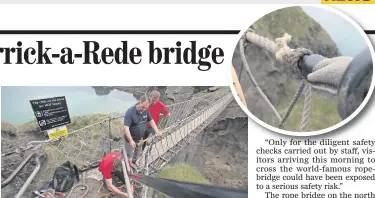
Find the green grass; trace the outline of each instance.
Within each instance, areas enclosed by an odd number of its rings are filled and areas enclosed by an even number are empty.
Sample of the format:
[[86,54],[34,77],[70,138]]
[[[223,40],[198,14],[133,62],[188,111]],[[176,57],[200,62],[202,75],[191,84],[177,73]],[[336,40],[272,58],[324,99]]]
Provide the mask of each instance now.
[[[277,10],[266,15],[261,18],[253,24],[254,30],[259,34],[263,36],[269,37],[273,39],[280,37],[282,37],[284,32],[286,32],[292,36],[292,41],[297,42],[303,40],[308,36],[313,37],[317,40],[319,40],[323,43],[328,44],[334,44],[330,39],[330,37],[326,31],[311,17],[303,11],[301,7],[294,6],[294,7],[285,8]],[[317,33],[312,36],[312,32]]]
[[68,132],[82,128],[94,123],[99,122],[109,117],[105,114],[91,114],[93,115],[76,116],[71,119],[71,123],[68,125],[67,126]]
[[172,166],[164,168],[160,173],[157,173],[158,176],[164,178],[177,180],[182,181],[192,182],[196,183],[209,184],[208,180],[207,180],[202,176],[198,170],[193,167],[188,165],[188,164],[183,163]]
[[[181,181],[197,183],[205,184],[209,184],[209,181],[202,176],[198,170],[193,167],[189,165],[184,163],[180,163],[163,169],[158,173],[157,172],[157,176],[163,178],[176,180]],[[158,197],[166,197],[166,196],[158,192]],[[151,195],[151,189],[150,188],[147,195]]]

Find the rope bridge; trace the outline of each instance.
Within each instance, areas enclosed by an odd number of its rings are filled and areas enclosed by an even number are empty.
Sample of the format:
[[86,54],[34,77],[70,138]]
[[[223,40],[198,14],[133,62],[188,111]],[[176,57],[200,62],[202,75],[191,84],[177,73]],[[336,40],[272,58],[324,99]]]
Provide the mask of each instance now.
[[[157,139],[153,139],[152,144],[148,144],[139,158],[136,163],[138,169],[133,172],[151,174],[159,170],[165,165],[185,146],[218,115],[225,109],[228,104],[232,101],[233,97],[228,87],[224,87],[207,93],[199,93],[189,100],[173,104],[167,106],[170,113],[170,117],[161,118],[158,128],[163,132],[163,136]],[[82,172],[97,167],[105,154],[114,151],[119,151],[124,145],[123,115],[119,117],[105,118],[80,129],[69,132],[68,136],[60,139],[52,139],[41,141],[32,141],[20,149],[25,151],[40,148],[47,154],[47,158],[32,185],[34,189],[47,186],[48,180],[52,178],[55,168],[59,165],[68,160],[74,163]],[[142,190],[144,186],[138,186],[141,190],[137,190],[138,195],[148,193]]]
[[[141,166],[145,164],[145,159],[144,157],[148,151],[148,147],[154,147],[148,155],[148,162],[150,165],[150,171],[151,173],[155,172],[160,169],[166,164],[185,146],[201,131],[218,115],[223,111],[228,104],[232,101],[233,97],[231,93],[227,93],[223,96],[220,92],[214,95],[208,99],[212,101],[211,103],[205,102],[209,105],[202,109],[184,118],[179,121],[169,125],[165,128],[163,138],[146,147],[140,158],[137,160],[136,165]],[[197,102],[203,104],[203,100],[196,99],[192,99],[188,104],[184,104],[186,108],[190,106],[189,103],[195,106]],[[207,98],[201,98],[207,101]],[[186,114],[186,111],[182,114]]]

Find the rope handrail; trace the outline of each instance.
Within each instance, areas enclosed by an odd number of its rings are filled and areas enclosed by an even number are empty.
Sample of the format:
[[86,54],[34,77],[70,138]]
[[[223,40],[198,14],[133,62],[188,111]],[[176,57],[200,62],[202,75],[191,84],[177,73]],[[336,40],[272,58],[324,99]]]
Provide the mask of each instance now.
[[251,72],[245,56],[244,53],[245,50],[244,49],[245,42],[243,38],[242,38],[240,42],[240,48],[242,60],[246,71],[250,79],[254,86],[257,90],[258,92],[264,100],[265,100],[267,104],[271,109],[274,113],[278,119],[280,121],[281,121],[281,117],[275,108],[269,100],[262,90],[258,85],[257,82]]
[[[300,127],[299,131],[304,131],[308,123],[310,114],[311,98],[311,86],[306,79],[302,74],[301,68],[299,64],[302,58],[306,55],[310,55],[313,53],[309,50],[304,48],[291,49],[287,44],[291,41],[291,37],[289,34],[285,33],[283,37],[277,38],[273,42],[271,39],[261,36],[257,34],[253,30],[249,28],[244,34],[240,40],[240,52],[242,61],[244,65],[246,71],[253,85],[271,110],[275,115],[279,121],[278,128],[282,128],[285,122],[301,94],[304,91],[305,100],[304,105]],[[293,73],[298,74],[302,79],[301,83],[294,96],[286,112],[282,118],[275,107],[264,93],[257,83],[250,69],[246,59],[245,52],[245,42],[253,43],[265,50],[266,50],[275,55],[276,60],[290,65]]]
[[[84,130],[94,126],[99,125],[112,120],[122,118],[125,116],[123,115],[121,116],[113,117],[109,117],[100,121],[93,123],[81,128],[80,128],[68,133],[70,134],[67,135],[72,135],[79,132],[84,131]],[[20,146],[21,151],[25,151],[31,149],[36,144],[46,144],[56,142],[60,140],[65,137],[60,137],[62,138],[50,139],[38,141],[31,141],[26,144],[26,146]],[[224,90],[220,90],[210,93],[197,97],[194,98],[194,97],[188,100],[177,103],[171,104],[172,105],[167,105],[167,108],[171,108],[172,107],[190,102],[201,99],[209,97],[219,93],[221,91],[225,92],[225,88]],[[177,121],[179,122],[174,122],[174,124],[178,124],[183,122],[181,121]],[[18,150],[14,152],[10,152],[12,153],[10,154],[19,152]]]

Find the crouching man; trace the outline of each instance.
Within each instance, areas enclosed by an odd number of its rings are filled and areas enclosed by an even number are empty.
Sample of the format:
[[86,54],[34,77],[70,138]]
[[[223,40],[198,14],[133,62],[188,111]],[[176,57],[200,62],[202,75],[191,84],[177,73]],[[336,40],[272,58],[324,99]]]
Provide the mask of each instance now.
[[120,152],[113,152],[108,154],[102,159],[102,160],[99,166],[99,171],[102,173],[103,177],[103,185],[110,191],[115,194],[119,195],[123,197],[128,198],[128,194],[124,192],[123,192],[115,186],[113,185],[112,180],[115,176],[119,179],[125,184],[124,173],[122,169],[122,165],[121,160],[122,160],[122,156]]

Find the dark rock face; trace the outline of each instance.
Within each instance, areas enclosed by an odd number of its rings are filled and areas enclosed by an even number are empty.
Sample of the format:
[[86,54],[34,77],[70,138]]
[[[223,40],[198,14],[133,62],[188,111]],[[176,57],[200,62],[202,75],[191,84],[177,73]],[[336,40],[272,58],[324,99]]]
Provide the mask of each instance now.
[[1,131],[2,135],[7,135],[11,137],[15,137],[16,135],[16,127],[10,124],[5,122],[1,122]]
[[235,101],[233,101],[222,113],[205,128],[202,132],[174,157],[171,163],[187,163],[199,170],[206,179],[212,184],[229,187],[238,188],[247,188],[248,184],[248,118]]
[[194,93],[197,93],[205,90],[211,87],[209,86],[196,86],[192,87],[194,88]]
[[165,86],[158,86],[157,89],[160,93],[160,99],[163,103],[164,102],[167,100],[166,95],[167,87]]
[[115,88],[111,87],[107,87],[97,86],[93,86],[94,89],[97,95],[101,96],[103,95],[107,95]]
[[[275,11],[266,15],[254,23],[251,27],[258,34],[273,39],[283,36],[286,32],[292,36],[292,40],[288,47],[295,48],[302,47],[310,50],[314,53],[320,54],[326,57],[334,57],[339,55],[338,49],[325,30],[299,7],[291,7]],[[263,91],[273,105],[276,106],[288,102],[293,95],[296,87],[291,85],[298,85],[299,77],[293,74],[289,65],[284,65],[276,61],[275,56],[253,44],[249,43],[245,49],[245,56],[250,69],[259,86]],[[253,85],[244,68],[241,72],[242,62],[240,52],[239,44],[238,42],[233,55],[232,62],[239,77],[249,111],[261,120],[267,123],[274,123],[276,118],[271,110],[262,99]]]
[[[113,87],[95,86],[91,87],[94,89],[97,95],[106,95],[110,93],[111,91],[116,89],[118,90],[127,92],[133,95],[137,100],[146,93],[148,93],[154,90],[158,90],[160,93],[160,100],[165,103],[172,103],[176,101],[169,101],[172,99],[169,99],[167,92],[168,87],[166,86],[157,86],[137,87]],[[198,90],[195,93],[199,92],[199,88],[195,88],[195,90]]]
[[[28,142],[36,140],[41,140],[45,139],[44,134],[40,132],[40,130],[36,123],[32,122],[17,127],[7,123],[2,122],[1,137],[1,150],[2,154],[7,153],[12,153],[21,146],[25,146]],[[47,156],[45,154],[42,149],[37,149],[33,151],[29,150],[24,152],[12,154],[1,158],[1,180],[3,181],[8,178],[11,174],[20,164],[25,158],[33,152],[37,152],[41,156],[40,159],[41,163],[45,162]],[[31,160],[20,172],[8,186],[2,188],[2,193],[1,197],[14,197],[14,196],[22,186],[29,176],[34,169],[36,164],[35,159],[31,159]]]

